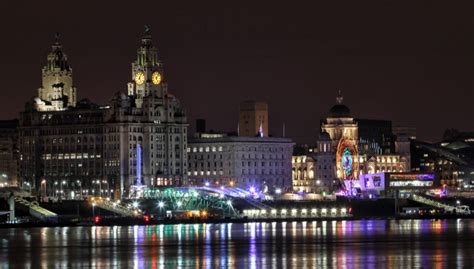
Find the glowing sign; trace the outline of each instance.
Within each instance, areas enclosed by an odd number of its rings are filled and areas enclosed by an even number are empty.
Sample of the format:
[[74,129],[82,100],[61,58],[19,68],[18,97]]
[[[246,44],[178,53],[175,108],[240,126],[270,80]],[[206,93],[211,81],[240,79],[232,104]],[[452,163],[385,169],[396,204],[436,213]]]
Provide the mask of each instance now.
[[357,180],[358,174],[358,154],[357,149],[355,143],[351,140],[346,138],[342,138],[339,143],[337,149],[336,158],[336,162],[338,173],[338,178],[346,180]]

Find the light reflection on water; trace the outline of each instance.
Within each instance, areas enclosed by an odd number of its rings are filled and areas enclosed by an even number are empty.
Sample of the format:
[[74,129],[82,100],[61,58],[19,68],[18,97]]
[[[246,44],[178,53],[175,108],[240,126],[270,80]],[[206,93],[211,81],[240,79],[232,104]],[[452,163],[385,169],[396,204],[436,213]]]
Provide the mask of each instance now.
[[266,267],[289,268],[315,268],[336,267],[341,268],[420,267],[427,268],[470,267],[474,265],[473,251],[474,246],[471,242],[474,238],[474,220],[404,220],[396,221],[374,220],[352,221],[320,221],[225,224],[187,224],[140,226],[40,228],[16,229],[0,229],[0,267],[6,268],[33,267],[53,268],[58,267],[115,267],[138,268],[166,268],[170,267],[213,268],[219,267],[242,268],[262,268]]

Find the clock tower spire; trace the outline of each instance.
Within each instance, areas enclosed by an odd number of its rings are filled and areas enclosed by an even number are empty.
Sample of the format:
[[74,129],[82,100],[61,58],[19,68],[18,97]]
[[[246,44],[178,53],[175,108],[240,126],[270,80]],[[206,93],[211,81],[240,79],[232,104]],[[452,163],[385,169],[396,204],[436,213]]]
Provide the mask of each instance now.
[[36,99],[36,109],[40,111],[52,111],[63,110],[69,107],[76,107],[76,88],[73,87],[72,82],[72,69],[69,64],[67,56],[63,51],[60,41],[60,36],[57,32],[54,37],[54,41],[51,52],[47,55],[47,62],[42,71],[42,87],[38,89],[38,96]]
[[162,63],[159,61],[157,49],[153,45],[150,26],[145,25],[145,30],[141,40],[141,45],[137,51],[137,58],[132,64],[132,82],[128,82],[128,95],[135,97],[137,107],[140,108],[143,102],[143,98],[151,95],[160,97],[165,95],[166,91],[166,85],[163,81],[163,72]]

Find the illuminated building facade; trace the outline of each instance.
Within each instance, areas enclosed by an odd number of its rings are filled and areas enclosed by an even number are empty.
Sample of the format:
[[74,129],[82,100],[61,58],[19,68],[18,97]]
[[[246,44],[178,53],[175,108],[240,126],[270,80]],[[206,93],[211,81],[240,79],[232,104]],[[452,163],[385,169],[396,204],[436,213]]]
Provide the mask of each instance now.
[[[185,181],[187,165],[186,158],[187,132],[186,116],[177,99],[169,93],[161,62],[158,60],[157,51],[153,45],[150,32],[147,27],[137,54],[137,59],[132,65],[132,80],[128,85],[128,94],[117,93],[109,106],[99,106],[85,99],[71,104],[73,98],[62,97],[64,106],[54,105],[44,102],[48,107],[38,106],[38,100],[45,101],[45,93],[51,91],[40,91],[40,95],[27,105],[25,111],[21,113],[19,131],[20,165],[20,186],[26,189],[32,188],[38,195],[63,199],[72,199],[89,195],[99,195],[113,197],[129,197],[131,185],[142,184],[147,186],[164,185],[180,185]],[[72,70],[57,40],[53,48],[53,54],[48,55],[48,66],[43,73],[43,89],[52,89],[50,83],[62,82],[69,87],[72,83]],[[53,72],[54,82],[44,79],[45,71],[49,77],[49,71]],[[141,156],[137,156],[137,147],[142,147]],[[51,64],[59,66],[50,69]]]
[[18,161],[19,157],[18,142],[18,120],[4,120],[0,122],[0,187],[5,186],[16,186],[18,178]]
[[439,187],[439,182],[434,173],[416,173],[406,172],[402,173],[396,172],[392,173],[386,172],[381,172],[383,173],[368,174],[361,175],[355,185],[358,195],[369,197],[369,196],[374,197],[382,196],[387,197],[394,197],[397,191],[402,197],[411,193],[422,192]]
[[229,136],[222,134],[200,134],[194,138],[190,138],[188,145],[188,157],[189,167],[188,172],[189,184],[194,185],[206,185],[206,184],[241,187],[247,189],[253,188],[257,191],[264,191],[272,192],[277,189],[287,190],[291,189],[291,167],[293,144],[290,139],[283,138],[261,137],[247,137]]
[[[390,121],[370,120],[361,120],[361,126],[352,116],[349,108],[343,104],[343,97],[340,91],[335,104],[330,110],[327,118],[321,122],[321,134],[316,147],[303,155],[299,156],[299,160],[311,158],[314,162],[314,179],[303,182],[294,174],[294,189],[299,190],[303,189],[318,193],[331,192],[345,187],[343,180],[358,180],[360,175],[370,173],[393,172],[410,172],[410,141],[407,136],[400,135],[395,138],[390,132]],[[296,170],[300,164],[294,163],[292,167]],[[301,189],[297,186],[306,186]]]
[[59,41],[59,34],[56,34],[54,43],[52,46],[52,50],[47,57],[47,62],[42,71],[42,87],[38,89],[38,95],[34,100],[34,104],[37,111],[57,111],[76,106],[76,89],[73,85],[72,69],[68,62],[67,55],[65,54]]
[[459,190],[474,189],[474,135],[467,133],[450,134],[447,132],[442,142],[433,144],[419,141],[411,141],[412,163],[412,171],[416,172],[435,173],[439,176],[440,182],[443,186],[447,186],[450,190]]
[[315,174],[314,175],[315,169],[315,162],[311,155],[292,155],[292,182],[294,191],[311,192],[315,192],[316,183]]

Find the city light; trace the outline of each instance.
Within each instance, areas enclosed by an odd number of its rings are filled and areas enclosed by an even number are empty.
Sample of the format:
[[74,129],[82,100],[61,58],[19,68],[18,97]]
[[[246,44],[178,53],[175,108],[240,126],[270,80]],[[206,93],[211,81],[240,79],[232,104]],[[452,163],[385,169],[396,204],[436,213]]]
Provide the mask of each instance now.
[[158,204],[159,207],[162,208],[163,208],[165,204],[164,203],[163,201],[160,201]]
[[133,207],[136,208],[140,205],[139,204],[137,201],[134,201],[132,204]]
[[281,194],[282,192],[283,191],[279,188],[278,187],[275,191],[276,194]]

